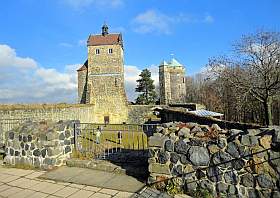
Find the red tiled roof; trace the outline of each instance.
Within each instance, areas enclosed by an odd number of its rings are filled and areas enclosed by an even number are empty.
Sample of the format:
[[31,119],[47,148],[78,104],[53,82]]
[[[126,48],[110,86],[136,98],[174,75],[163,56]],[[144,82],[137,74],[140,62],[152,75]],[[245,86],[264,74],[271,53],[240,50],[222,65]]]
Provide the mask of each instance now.
[[90,35],[88,39],[87,44],[89,46],[108,45],[111,45],[118,44],[122,45],[122,35],[120,34],[107,34],[105,35]]
[[88,66],[88,60],[86,60],[82,67],[81,67],[77,70],[78,72],[81,71],[87,70]]

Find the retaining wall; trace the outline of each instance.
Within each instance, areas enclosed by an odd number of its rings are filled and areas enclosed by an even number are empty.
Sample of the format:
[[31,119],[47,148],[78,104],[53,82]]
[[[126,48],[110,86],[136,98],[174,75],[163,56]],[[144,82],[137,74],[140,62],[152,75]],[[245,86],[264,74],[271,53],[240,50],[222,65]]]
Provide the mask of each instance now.
[[66,161],[70,156],[74,147],[74,121],[61,121],[57,122],[47,121],[36,122],[28,121],[10,131],[6,132],[6,140],[5,155],[4,162],[9,165],[31,166],[36,168],[49,169],[53,168],[54,166],[58,166],[65,165]]
[[225,130],[220,128],[217,124],[207,125],[201,125],[194,123],[187,123],[177,122],[175,123],[166,123],[157,129],[157,133],[149,138],[149,173],[150,171],[149,183],[154,185],[161,190],[166,190],[172,194],[183,192],[196,197],[202,191],[212,197],[280,197],[279,189],[280,161],[280,127],[242,130],[233,129]]

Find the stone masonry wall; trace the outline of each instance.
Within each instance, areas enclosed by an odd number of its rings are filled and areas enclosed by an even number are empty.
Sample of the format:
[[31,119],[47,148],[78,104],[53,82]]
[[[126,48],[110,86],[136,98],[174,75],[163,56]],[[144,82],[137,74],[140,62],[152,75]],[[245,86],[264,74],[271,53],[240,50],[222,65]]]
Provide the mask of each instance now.
[[80,104],[52,104],[54,105],[48,104],[32,104],[28,105],[0,105],[0,119],[20,119],[43,120],[52,120],[56,121],[63,120],[79,120],[82,122],[92,122],[94,115],[94,106],[90,105]]
[[74,146],[74,121],[62,121],[56,122],[48,121],[34,122],[28,121],[18,127],[6,132],[6,142],[5,155],[4,162],[9,165],[18,165],[36,167],[34,168],[50,169],[56,166],[60,166],[65,164],[71,153]]
[[177,122],[175,123],[166,123],[157,128],[157,132],[149,138],[149,173],[150,171],[149,183],[155,185],[158,189],[166,190],[170,193],[183,192],[192,196],[197,196],[198,192],[206,191],[210,197],[280,197],[279,174],[280,176],[280,127],[241,130],[233,129],[225,130],[220,128],[217,124],[207,125],[201,125],[194,123],[187,123]]
[[154,110],[155,108],[159,107],[159,108],[163,106],[157,105],[129,105],[128,108],[128,118],[127,123],[130,124],[142,124],[148,121],[151,116],[153,116]]

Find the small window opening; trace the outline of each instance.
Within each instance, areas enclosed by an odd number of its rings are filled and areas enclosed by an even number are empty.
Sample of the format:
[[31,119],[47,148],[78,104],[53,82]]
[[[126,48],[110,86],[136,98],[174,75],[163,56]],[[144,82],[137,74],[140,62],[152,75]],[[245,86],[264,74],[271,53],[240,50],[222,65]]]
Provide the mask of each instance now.
[[100,54],[100,49],[96,49],[95,53],[98,54]]
[[112,54],[113,53],[113,49],[111,47],[108,51],[109,54]]

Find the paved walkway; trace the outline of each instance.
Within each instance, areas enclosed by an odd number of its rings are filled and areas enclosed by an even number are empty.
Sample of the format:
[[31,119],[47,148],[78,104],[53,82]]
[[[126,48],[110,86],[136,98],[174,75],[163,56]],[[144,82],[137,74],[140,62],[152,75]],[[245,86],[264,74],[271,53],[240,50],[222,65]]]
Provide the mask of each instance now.
[[[168,195],[160,192],[154,189],[143,186],[143,183],[136,181],[132,179],[124,180],[128,178],[123,177],[119,177],[118,180],[116,175],[106,182],[113,181],[109,188],[107,184],[102,182],[109,178],[106,172],[102,172],[98,173],[99,179],[95,175],[93,180],[91,176],[86,179],[81,179],[82,184],[77,184],[79,176],[72,178],[76,178],[75,182],[63,182],[46,179],[48,176],[55,175],[50,172],[35,170],[27,170],[12,168],[7,168],[0,165],[0,198],[8,197],[9,198],[55,198],[61,197],[74,198],[172,198]],[[71,174],[73,175],[74,169],[66,169],[62,167],[53,172],[59,174],[67,170],[68,172],[65,177],[71,178]],[[118,182],[121,189],[123,189],[123,184],[127,185],[127,190],[116,190],[112,189],[112,185],[117,186]],[[85,170],[79,170],[79,173],[85,173],[79,178],[84,178],[86,173],[91,174]],[[92,181],[96,180],[105,187],[91,186],[98,183]],[[102,180],[102,173],[103,173],[105,180]],[[142,186],[141,190],[137,189]],[[134,188],[136,191],[132,192]],[[133,182],[130,185],[129,182]]]
[[86,185],[91,186],[96,186],[100,188],[107,188],[120,191],[125,191],[133,193],[141,191],[145,186],[145,184],[139,181],[133,177],[126,175],[112,173],[84,168],[70,167],[64,166],[52,171],[48,172],[40,177],[46,179],[57,181]]
[[26,170],[13,168],[8,168],[0,167],[0,197],[19,198],[46,198],[44,197],[53,198],[57,197],[78,198],[88,198],[86,197],[95,198],[110,198],[112,197],[117,198],[121,198],[132,197],[137,194],[131,192],[119,191],[106,188],[102,188],[85,185],[63,182],[58,182],[50,180],[40,179],[38,177],[46,173],[43,171]]

